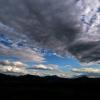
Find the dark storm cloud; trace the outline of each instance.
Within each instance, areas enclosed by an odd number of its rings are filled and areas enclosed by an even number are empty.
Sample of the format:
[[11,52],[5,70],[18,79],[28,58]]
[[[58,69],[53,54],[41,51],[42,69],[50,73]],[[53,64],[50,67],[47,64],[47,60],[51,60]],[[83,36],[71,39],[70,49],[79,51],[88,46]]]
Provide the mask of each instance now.
[[[28,40],[32,39],[31,40],[32,45],[33,44],[34,40],[44,47],[49,47],[57,51],[63,51],[63,50],[68,44],[69,43],[75,39],[77,35],[80,31],[77,14],[78,16],[78,10],[76,6],[75,8],[74,2],[75,4],[75,0],[66,1],[66,0],[27,0],[7,0],[9,1],[4,0],[0,0],[0,18],[1,22],[9,27],[13,28],[13,29],[18,32],[16,33],[17,35],[20,34],[20,36],[23,36],[23,34],[29,38]],[[16,34],[12,32],[11,33],[9,32],[9,34]],[[56,48],[56,49],[53,48],[57,47]],[[77,18],[74,18],[75,17]]]
[[[0,0],[0,16],[1,26],[0,31],[6,33],[11,37],[15,39],[22,39],[22,37],[27,40],[28,45],[30,45],[30,47],[35,47],[33,46],[37,43],[40,47],[48,48],[53,50],[62,55],[66,55],[69,53],[73,54],[74,55],[82,61],[84,61],[89,60],[87,61],[95,60],[99,60],[100,56],[99,51],[99,42],[88,42],[84,43],[83,41],[78,41],[79,37],[80,39],[80,34],[83,34],[83,28],[81,20],[80,22],[81,8],[77,6],[77,0]],[[6,28],[3,26],[7,26]],[[9,30],[11,30],[11,31],[10,33]],[[14,30],[12,31],[11,29],[12,29]]]
[[79,58],[82,62],[87,62],[87,63],[91,61],[98,61],[100,58],[100,50],[99,52],[100,48],[100,41],[96,41],[92,42],[93,41],[89,42],[84,42],[78,41],[79,43],[74,44],[74,45],[69,47],[69,51],[71,51],[73,55],[76,55],[78,59]]

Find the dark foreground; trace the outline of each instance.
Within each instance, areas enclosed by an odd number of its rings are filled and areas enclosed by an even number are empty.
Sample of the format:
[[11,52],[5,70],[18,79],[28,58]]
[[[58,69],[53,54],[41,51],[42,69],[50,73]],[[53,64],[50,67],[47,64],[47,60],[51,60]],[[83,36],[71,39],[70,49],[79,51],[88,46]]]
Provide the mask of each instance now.
[[21,98],[22,100],[25,99],[30,100],[30,98],[39,98],[44,99],[42,98],[47,98],[47,99],[48,100],[48,98],[55,98],[53,97],[60,98],[64,98],[62,97],[68,98],[72,98],[72,97],[76,98],[80,98],[81,99],[85,97],[95,97],[95,98],[100,95],[100,79],[98,78],[94,79],[90,79],[86,77],[84,77],[73,79],[69,79],[59,78],[55,76],[50,77],[46,77],[42,78],[42,77],[28,75],[19,77],[14,77],[1,74],[0,75],[0,97],[3,98],[7,98],[15,100],[15,99],[17,100]]

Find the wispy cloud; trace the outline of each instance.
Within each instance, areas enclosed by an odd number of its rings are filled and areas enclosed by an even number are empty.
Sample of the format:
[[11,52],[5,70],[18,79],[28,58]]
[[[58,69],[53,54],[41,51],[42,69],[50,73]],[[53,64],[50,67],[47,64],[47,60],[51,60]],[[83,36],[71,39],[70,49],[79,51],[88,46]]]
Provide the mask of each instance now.
[[61,69],[59,65],[53,64],[38,64],[30,68],[27,69],[31,71],[31,74],[34,74],[42,76],[49,76],[56,75],[60,77],[67,78],[73,77],[75,75],[70,71],[71,72],[67,72]]
[[81,65],[81,66],[86,67],[96,66],[100,66],[100,61],[99,60],[97,61],[86,62],[82,62]]
[[100,73],[100,69],[92,68],[81,68],[79,69],[72,69],[72,71],[80,73]]
[[76,74],[85,75],[88,77],[100,77],[100,69],[95,68],[91,68],[87,67],[89,68],[83,68],[75,69],[77,68],[72,69],[72,72],[75,72]]
[[43,70],[51,70],[51,71],[59,69],[59,66],[58,65],[50,64],[45,65],[47,64],[39,64],[34,66],[30,69]]
[[33,61],[37,63],[40,63],[45,61],[45,60],[44,56],[40,53],[35,51],[30,48],[26,47],[22,48],[10,48],[2,44],[0,44],[0,53],[1,55],[10,56],[14,56],[21,60],[26,61]]

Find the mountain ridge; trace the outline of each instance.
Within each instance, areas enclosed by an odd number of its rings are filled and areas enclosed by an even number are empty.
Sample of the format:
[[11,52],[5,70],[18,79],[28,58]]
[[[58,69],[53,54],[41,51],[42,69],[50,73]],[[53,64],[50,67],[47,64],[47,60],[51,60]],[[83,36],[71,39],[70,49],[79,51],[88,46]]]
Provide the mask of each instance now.
[[3,74],[0,74],[0,96],[4,98],[4,97],[13,98],[13,99],[15,98],[20,99],[20,98],[24,99],[37,98],[42,98],[53,97],[59,98],[59,97],[63,98],[68,97],[66,98],[73,97],[86,97],[90,96],[92,97],[97,96],[95,97],[99,96],[100,84],[100,78],[89,78],[85,76],[78,78],[70,79],[64,78],[60,78],[56,76],[49,76],[43,77],[30,75],[20,76],[11,76]]

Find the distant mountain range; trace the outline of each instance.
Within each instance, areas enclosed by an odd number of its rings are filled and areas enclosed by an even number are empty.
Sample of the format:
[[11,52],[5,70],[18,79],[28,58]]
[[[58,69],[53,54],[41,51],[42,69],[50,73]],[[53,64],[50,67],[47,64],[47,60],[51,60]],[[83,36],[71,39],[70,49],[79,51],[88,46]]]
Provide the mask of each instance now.
[[20,76],[12,76],[1,74],[0,75],[0,96],[4,98],[5,97],[11,98],[15,98],[16,97],[17,99],[22,98],[32,98],[52,97],[73,97],[73,96],[77,97],[82,96],[80,97],[94,96],[92,97],[99,95],[100,87],[100,78],[88,78],[85,76],[78,78],[68,79],[64,78],[60,78],[56,76],[50,76],[42,77],[30,75]]

